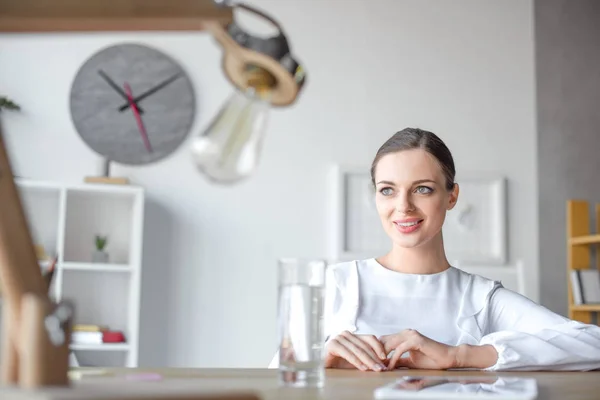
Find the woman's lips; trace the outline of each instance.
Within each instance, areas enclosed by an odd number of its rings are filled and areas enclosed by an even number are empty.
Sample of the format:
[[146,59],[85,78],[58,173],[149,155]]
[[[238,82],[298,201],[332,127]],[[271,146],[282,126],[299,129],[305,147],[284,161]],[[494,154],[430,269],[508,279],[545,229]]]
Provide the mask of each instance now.
[[406,234],[411,233],[419,229],[422,224],[423,220],[421,219],[414,218],[412,219],[399,220],[393,221],[393,222],[397,230],[402,233]]

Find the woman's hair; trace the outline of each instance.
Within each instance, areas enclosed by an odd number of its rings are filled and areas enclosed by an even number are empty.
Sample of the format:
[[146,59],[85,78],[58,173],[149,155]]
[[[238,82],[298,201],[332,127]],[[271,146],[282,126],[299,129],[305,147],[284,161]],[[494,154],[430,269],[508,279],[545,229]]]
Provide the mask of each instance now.
[[371,167],[371,177],[372,183],[375,187],[375,171],[378,163],[382,157],[388,154],[411,149],[423,149],[429,153],[437,159],[442,169],[446,179],[446,186],[447,190],[452,190],[454,186],[455,171],[455,167],[452,155],[450,151],[443,141],[434,133],[416,128],[406,128],[396,133],[383,144],[378,150]]

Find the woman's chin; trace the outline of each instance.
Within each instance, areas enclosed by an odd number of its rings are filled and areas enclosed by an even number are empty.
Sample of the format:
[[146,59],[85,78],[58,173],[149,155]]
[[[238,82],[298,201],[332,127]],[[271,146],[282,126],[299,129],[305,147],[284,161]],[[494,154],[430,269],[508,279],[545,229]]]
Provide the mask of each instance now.
[[418,232],[414,232],[410,234],[406,234],[395,231],[394,230],[391,236],[394,244],[399,247],[406,248],[416,248],[426,244],[432,239],[432,235],[426,235],[426,232],[422,231]]

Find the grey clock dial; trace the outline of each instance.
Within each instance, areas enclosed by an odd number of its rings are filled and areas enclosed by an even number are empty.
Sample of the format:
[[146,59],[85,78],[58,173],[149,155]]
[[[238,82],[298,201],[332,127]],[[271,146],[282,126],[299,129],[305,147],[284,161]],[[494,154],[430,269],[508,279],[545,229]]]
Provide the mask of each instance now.
[[146,164],[158,161],[173,153],[187,138],[194,120],[196,105],[193,84],[181,66],[170,57],[158,50],[145,45],[130,43],[122,43],[102,49],[90,57],[79,69],[72,84],[70,96],[70,113],[75,128],[83,141],[93,150],[107,159],[119,163],[133,165]]

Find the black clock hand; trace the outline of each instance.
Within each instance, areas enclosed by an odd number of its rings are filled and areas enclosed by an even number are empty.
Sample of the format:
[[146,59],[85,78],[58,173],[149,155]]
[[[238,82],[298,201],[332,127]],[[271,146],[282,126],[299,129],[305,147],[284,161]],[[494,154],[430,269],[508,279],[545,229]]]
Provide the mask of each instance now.
[[[116,91],[125,99],[128,100],[128,97],[126,93],[117,85],[115,83],[103,70],[98,70],[98,74]],[[136,105],[140,114],[143,114],[143,111],[136,102]]]
[[[160,83],[159,84],[136,97],[132,100],[137,104],[140,101],[161,89],[168,85],[180,77],[182,74],[178,73]],[[122,112],[126,110],[130,107],[130,103],[121,106],[118,110]],[[138,107],[139,110],[139,104]]]

